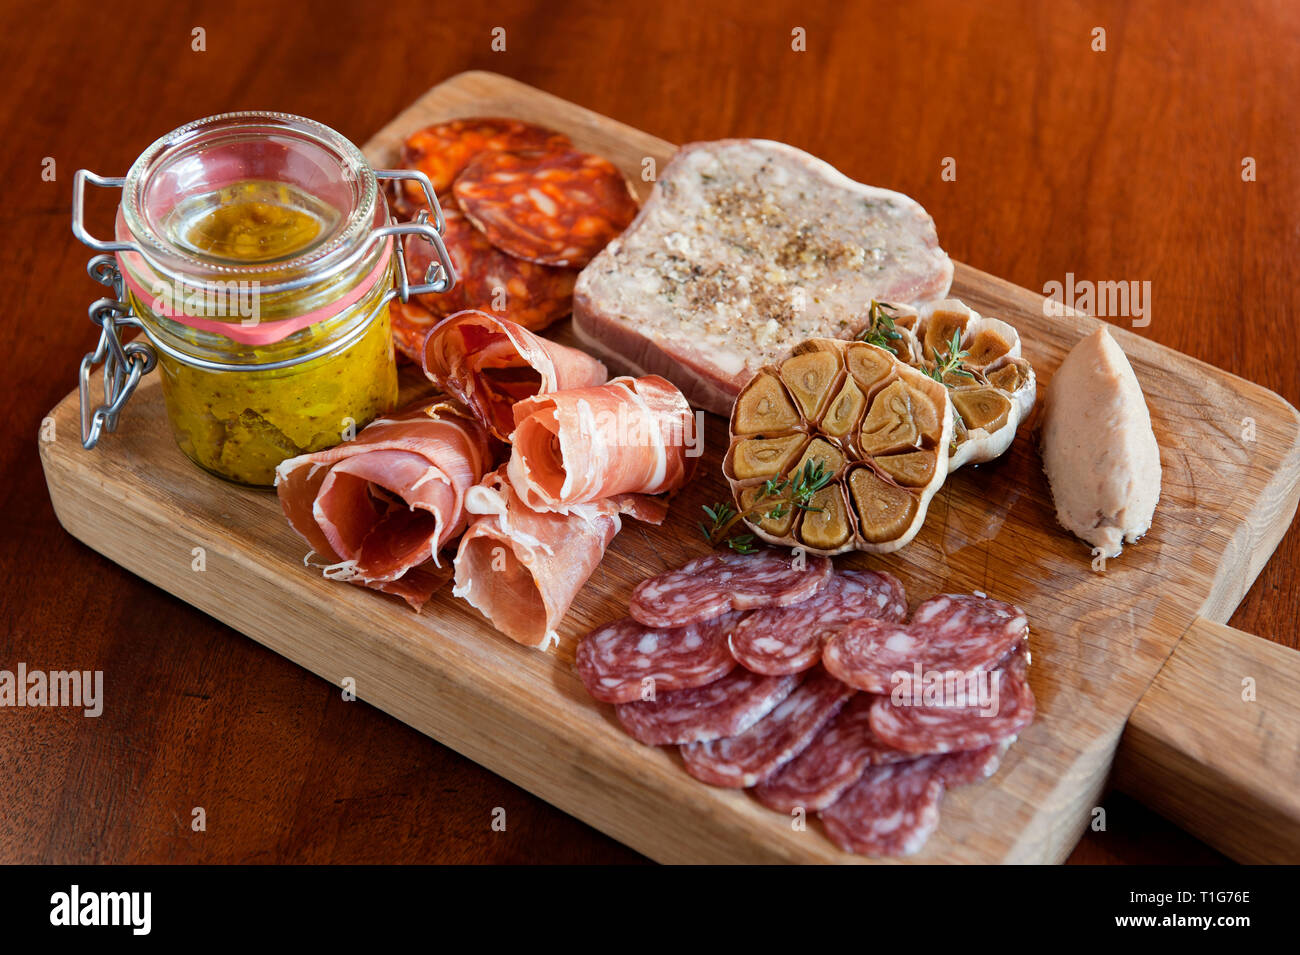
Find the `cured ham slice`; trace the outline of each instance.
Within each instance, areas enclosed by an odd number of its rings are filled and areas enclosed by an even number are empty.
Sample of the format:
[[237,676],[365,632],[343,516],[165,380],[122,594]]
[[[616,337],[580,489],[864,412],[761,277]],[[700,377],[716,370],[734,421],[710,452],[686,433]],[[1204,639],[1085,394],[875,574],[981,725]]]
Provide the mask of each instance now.
[[510,439],[513,445],[508,465],[509,480],[522,499],[536,509],[564,511],[576,505],[624,493],[657,494],[678,490],[690,476],[698,459],[702,434],[697,433],[691,408],[676,387],[662,377],[650,376],[642,378],[621,377],[595,387],[581,387],[523,398],[513,408],[515,429]]
[[581,351],[547,340],[510,321],[473,309],[452,314],[434,327],[425,340],[422,365],[425,375],[476,413],[495,437],[506,441],[516,423],[511,411],[517,401],[560,390],[589,388],[604,383],[608,377],[604,364]]
[[578,506],[566,514],[535,511],[521,500],[499,469],[466,493],[465,508],[473,517],[456,553],[454,596],[462,597],[486,616],[496,629],[525,646],[545,648],[558,639],[556,628],[620,529],[622,514],[658,525],[668,512],[664,502],[631,494]]
[[[489,439],[483,427],[459,405],[441,399],[372,422],[353,440],[327,450],[288,459],[277,467],[276,487],[282,509],[290,525],[309,543],[326,576],[402,596],[417,611],[446,578],[437,553],[466,527],[465,495],[491,465]],[[423,568],[431,560],[435,569]]]

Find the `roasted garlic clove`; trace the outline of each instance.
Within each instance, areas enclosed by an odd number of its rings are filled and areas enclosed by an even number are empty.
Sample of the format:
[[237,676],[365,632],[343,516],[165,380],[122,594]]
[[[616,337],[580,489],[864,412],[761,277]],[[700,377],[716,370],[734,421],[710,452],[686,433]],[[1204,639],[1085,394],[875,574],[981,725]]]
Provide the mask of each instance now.
[[846,377],[838,395],[833,399],[821,421],[821,430],[828,434],[841,438],[848,434],[857,424],[866,405],[866,396],[853,377]]
[[1013,406],[1012,401],[1006,395],[994,388],[976,388],[954,390],[950,397],[968,432],[981,430],[993,432],[1005,424]]
[[808,464],[813,463],[820,465],[826,473],[837,476],[846,463],[845,455],[834,445],[822,438],[815,438],[810,443],[808,447],[795,466],[790,470],[797,472]]
[[[921,339],[923,347],[923,360],[932,362],[949,353],[954,332],[958,333],[959,337],[964,343],[967,326],[970,322],[972,313],[968,310],[937,307],[921,322]],[[957,300],[950,300],[940,305],[948,305]]]
[[768,438],[747,438],[736,444],[732,453],[731,468],[736,477],[743,480],[775,477],[790,469],[791,462],[799,455],[808,436],[799,432],[791,435]]
[[906,490],[881,478],[869,467],[860,467],[853,471],[848,480],[859,522],[859,532],[864,540],[876,545],[896,538],[902,534],[915,518],[918,505],[917,498]]
[[1004,337],[1000,329],[982,327],[974,334],[972,342],[962,347],[969,353],[963,362],[970,368],[982,369],[994,361],[1008,354],[1011,348],[1011,342]]
[[938,459],[933,450],[920,450],[899,454],[879,456],[875,460],[876,465],[898,484],[910,487],[923,487],[931,481],[935,473]]
[[947,403],[937,403],[933,396],[914,386],[908,386],[908,393],[912,414],[917,430],[923,441],[938,443],[943,426],[943,418],[948,412]]
[[798,425],[800,419],[797,410],[779,381],[772,374],[760,373],[750,381],[737,400],[733,416],[733,432],[742,434],[776,433],[790,430]]
[[838,355],[828,351],[817,350],[794,355],[780,366],[780,377],[797,403],[804,416],[813,421],[819,420],[823,409],[832,395],[831,390],[837,382],[841,369]]
[[860,429],[859,446],[864,453],[872,456],[917,447],[919,443],[920,433],[913,413],[907,386],[902,380],[895,380],[872,399],[870,409]]
[[836,482],[813,495],[806,510],[801,513],[799,537],[805,546],[820,551],[840,550],[850,540],[854,531],[849,516],[842,485]]
[[986,379],[991,386],[1008,393],[1014,393],[1025,379],[1021,374],[1019,367],[1014,363],[1008,363],[999,369],[986,374]]
[[859,341],[846,345],[845,361],[849,373],[864,392],[870,393],[876,385],[884,381],[893,374],[896,361],[892,354],[874,346]]
[[[777,538],[782,538],[789,534],[794,521],[795,513],[794,509],[787,507],[782,508],[775,506],[759,513],[755,522],[763,532]],[[740,504],[743,510],[747,511],[755,506],[761,490],[761,486],[755,486],[742,490],[740,496]],[[773,512],[779,515],[772,518]]]
[[[903,547],[920,530],[930,500],[945,478],[956,416],[946,387],[879,347],[863,342],[814,339],[797,346],[786,360],[761,370],[734,405],[731,422],[731,446],[723,467],[739,508],[756,535],[773,543],[801,546],[811,552],[827,555],[854,549],[883,553]],[[785,422],[785,429],[771,427],[770,421]]]

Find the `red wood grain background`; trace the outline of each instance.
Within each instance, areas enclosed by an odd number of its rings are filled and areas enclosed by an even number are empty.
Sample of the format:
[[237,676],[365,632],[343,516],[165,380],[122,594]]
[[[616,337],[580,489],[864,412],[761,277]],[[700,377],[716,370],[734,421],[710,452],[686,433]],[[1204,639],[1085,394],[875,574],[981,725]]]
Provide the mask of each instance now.
[[[77,360],[95,341],[85,310],[99,289],[83,273],[88,254],[67,228],[71,177],[79,166],[118,176],[153,138],[193,118],[233,109],[272,108],[313,116],[361,142],[415,97],[452,73],[480,67],[510,75],[673,141],[745,135],[782,139],[818,154],[855,178],[907,192],[927,206],[952,257],[1032,289],[1066,278],[1152,282],[1151,323],[1139,333],[1262,384],[1300,405],[1295,261],[1300,261],[1300,147],[1300,6],[1293,2],[969,3],[658,2],[644,5],[572,2],[385,3],[20,3],[0,2],[0,51],[5,312],[0,353],[1,667],[104,670],[107,702],[98,720],[57,709],[0,709],[0,861],[63,862],[636,862],[640,856],[331,686],[97,556],[59,529],[45,493],[35,443],[40,418],[74,385]],[[1107,831],[1088,833],[1072,862],[1214,862],[1216,854],[1124,796],[1107,796]],[[1232,625],[1296,646],[1300,535],[1293,527],[1232,620]],[[112,205],[93,203],[91,217],[105,231]],[[507,832],[491,830],[493,808],[507,809]],[[191,810],[206,810],[207,832],[191,831]],[[505,27],[506,51],[491,51],[492,28]],[[806,52],[790,49],[795,27],[806,30]],[[945,156],[956,160],[956,181],[940,179]],[[1244,158],[1255,159],[1256,181],[1242,181]],[[55,160],[54,182],[41,178],[46,157]],[[1095,29],[1105,30],[1105,51],[1093,50]],[[205,51],[193,50],[194,29],[204,30]]]

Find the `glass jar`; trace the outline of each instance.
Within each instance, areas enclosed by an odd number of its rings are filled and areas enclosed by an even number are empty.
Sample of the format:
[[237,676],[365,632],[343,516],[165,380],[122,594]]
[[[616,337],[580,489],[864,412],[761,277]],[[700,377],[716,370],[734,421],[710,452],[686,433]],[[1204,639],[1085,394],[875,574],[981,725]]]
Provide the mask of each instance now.
[[[90,247],[113,254],[92,259],[91,275],[114,287],[117,296],[93,304],[90,315],[102,328],[100,346],[82,364],[83,444],[92,448],[103,430],[113,431],[122,406],[142,374],[157,364],[171,428],[182,451],[202,468],[223,478],[248,485],[270,486],[281,460],[336,445],[396,404],[398,386],[388,307],[393,298],[449,290],[456,278],[441,238],[443,219],[428,178],[419,172],[373,170],[355,145],[328,127],[300,117],[273,112],[237,112],[197,120],[160,138],[137,159],[124,179],[108,179],[80,170],[74,182],[73,232]],[[84,183],[123,188],[112,243],[94,239],[83,227]],[[380,185],[380,179],[412,179],[422,186],[435,219],[393,224]],[[432,243],[436,254],[422,285],[408,284],[401,247],[403,235]],[[89,366],[104,360],[105,403],[88,413]],[[148,341],[122,345],[116,335],[121,327],[139,328]]]

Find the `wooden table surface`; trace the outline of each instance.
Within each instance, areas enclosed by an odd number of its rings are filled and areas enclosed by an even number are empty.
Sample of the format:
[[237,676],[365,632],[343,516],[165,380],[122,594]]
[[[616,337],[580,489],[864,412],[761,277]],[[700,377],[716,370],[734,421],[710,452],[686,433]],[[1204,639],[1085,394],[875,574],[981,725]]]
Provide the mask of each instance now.
[[[0,152],[5,248],[0,267],[9,307],[0,350],[4,545],[0,552],[0,668],[103,670],[106,704],[97,720],[68,709],[0,709],[0,862],[637,862],[640,856],[363,703],[346,703],[338,690],[105,560],[60,530],[46,496],[35,443],[42,416],[75,384],[76,363],[95,341],[85,310],[99,288],[83,272],[89,253],[68,231],[70,184],[77,167],[119,176],[154,138],[191,119],[238,108],[278,109],[317,118],[361,143],[430,85],[464,69],[488,69],[512,76],[675,142],[740,135],[778,138],[814,152],[855,178],[902,191],[926,205],[951,256],[1036,291],[1055,279],[1150,282],[1150,322],[1139,333],[1266,386],[1300,406],[1294,263],[1300,260],[1300,135],[1300,6],[1293,2],[1007,3],[763,3],[664,0],[643,11],[583,2],[436,3],[186,4],[16,3],[0,2],[0,90],[6,145]],[[1125,796],[1109,794],[1106,832],[1089,832],[1070,861],[1087,863],[1222,862],[1217,854]],[[1233,626],[1297,646],[1299,533],[1293,526],[1230,622]],[[90,220],[106,232],[112,201],[91,203]],[[491,827],[495,807],[507,809],[507,832]],[[194,807],[206,810],[206,832],[191,828]],[[505,29],[505,51],[493,51],[494,29]],[[794,29],[803,28],[805,51],[791,49]]]

